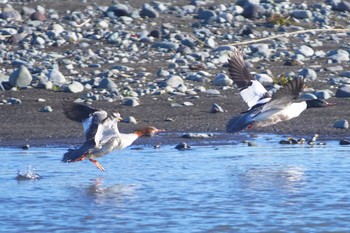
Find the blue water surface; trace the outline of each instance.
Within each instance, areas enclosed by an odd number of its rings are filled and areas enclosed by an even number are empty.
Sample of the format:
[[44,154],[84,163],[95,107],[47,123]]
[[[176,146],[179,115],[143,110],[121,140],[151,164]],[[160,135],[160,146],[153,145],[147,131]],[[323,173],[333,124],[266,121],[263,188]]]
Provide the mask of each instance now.
[[[181,151],[174,149],[175,145],[167,145],[155,150],[152,145],[142,146],[142,150],[127,149],[114,152],[100,159],[100,163],[105,167],[106,172],[101,172],[91,162],[87,161],[66,164],[59,162],[67,148],[32,148],[25,150],[14,148],[0,148],[0,211],[0,232],[168,232],[350,232],[350,147],[338,145],[337,141],[328,141],[326,145],[279,145],[280,136],[264,135],[254,139],[258,146],[250,147],[243,143],[222,145],[193,146],[191,150]],[[27,173],[36,174],[41,178],[33,179],[24,177]],[[18,170],[23,175],[18,177]]]

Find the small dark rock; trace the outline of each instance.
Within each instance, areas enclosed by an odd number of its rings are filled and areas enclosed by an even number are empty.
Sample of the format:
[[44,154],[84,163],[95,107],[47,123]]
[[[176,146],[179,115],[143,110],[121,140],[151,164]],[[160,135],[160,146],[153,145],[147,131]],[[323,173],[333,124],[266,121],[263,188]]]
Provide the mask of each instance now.
[[220,113],[224,112],[223,108],[217,104],[215,103],[214,103],[211,108],[210,112],[213,113]]
[[186,150],[191,148],[187,143],[183,142],[181,143],[180,143],[177,145],[176,145],[175,149],[180,150]]
[[260,17],[264,14],[266,10],[260,5],[256,4],[250,4],[245,7],[243,12],[242,15],[243,16],[246,18],[251,19],[259,18]]
[[30,147],[30,145],[28,144],[24,145],[23,144],[21,148],[24,150],[28,150]]
[[350,145],[350,140],[342,139],[341,141],[340,139],[339,145]]

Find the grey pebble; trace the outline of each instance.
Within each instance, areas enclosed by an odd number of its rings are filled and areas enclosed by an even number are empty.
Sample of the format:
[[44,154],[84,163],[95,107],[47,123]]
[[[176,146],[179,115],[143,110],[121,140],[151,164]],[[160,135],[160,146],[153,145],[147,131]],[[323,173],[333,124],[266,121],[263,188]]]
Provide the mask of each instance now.
[[143,17],[153,18],[157,18],[159,17],[159,13],[149,4],[148,3],[144,3],[144,4],[140,12],[140,16]]
[[344,85],[340,87],[339,87],[336,92],[335,97],[340,98],[345,98],[350,97],[350,85]]
[[123,102],[123,105],[134,107],[139,106],[140,104],[139,100],[136,98],[125,98]]
[[79,93],[83,91],[84,91],[84,87],[82,83],[81,85],[81,83],[77,81],[73,81],[72,83],[67,86],[66,91],[72,93]]
[[209,138],[213,136],[212,134],[202,133],[186,133],[182,135],[181,138],[192,138],[192,139],[194,138],[201,139],[205,138]]
[[233,80],[228,77],[228,75],[221,73],[219,73],[219,75],[218,73],[213,81],[213,84],[219,86],[228,86],[233,84]]
[[220,113],[224,112],[224,110],[221,106],[216,103],[213,103],[213,104],[210,110],[211,113]]
[[22,65],[12,73],[9,78],[9,82],[11,86],[16,87],[22,88],[26,87],[30,84],[32,80],[32,76],[28,69],[24,66]]
[[51,112],[54,110],[50,107],[52,106],[47,106],[43,107],[40,111],[41,112]]
[[300,70],[299,69],[298,75],[302,76],[303,77],[307,80],[311,81],[315,81],[317,78],[317,73],[312,69],[308,68],[304,68]]
[[175,149],[180,150],[187,150],[191,148],[192,147],[185,142],[184,142],[177,144],[175,147]]
[[349,128],[349,122],[345,119],[339,119],[341,120],[337,120],[334,124],[334,128],[347,129]]
[[122,122],[134,124],[137,124],[137,120],[132,116],[130,116],[128,117],[123,119]]

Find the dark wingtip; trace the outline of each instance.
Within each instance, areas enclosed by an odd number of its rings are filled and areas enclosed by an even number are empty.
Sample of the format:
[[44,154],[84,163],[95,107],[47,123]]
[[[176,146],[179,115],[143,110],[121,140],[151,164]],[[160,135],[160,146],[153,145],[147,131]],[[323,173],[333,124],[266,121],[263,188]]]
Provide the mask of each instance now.
[[61,104],[63,104],[63,109],[65,116],[69,119],[74,121],[81,122],[89,117],[93,112],[98,111],[98,110],[85,105],[67,101],[65,101]]
[[293,79],[288,81],[288,82],[283,88],[291,94],[296,98],[298,97],[300,92],[304,89],[304,78],[300,76],[298,76]]
[[255,122],[251,116],[250,113],[247,113],[236,116],[229,120],[229,121],[226,126],[226,132],[232,134],[237,133],[246,129],[252,126],[254,123]]

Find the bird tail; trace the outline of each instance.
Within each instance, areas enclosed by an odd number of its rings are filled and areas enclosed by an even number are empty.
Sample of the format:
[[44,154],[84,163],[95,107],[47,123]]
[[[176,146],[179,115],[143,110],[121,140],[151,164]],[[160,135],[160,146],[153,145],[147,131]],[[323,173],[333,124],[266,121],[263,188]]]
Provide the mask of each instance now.
[[252,123],[253,125],[255,121],[253,118],[252,114],[248,113],[245,113],[238,116],[233,117],[228,123],[226,126],[226,132],[231,133],[236,133],[246,129],[252,126]]
[[85,144],[80,147],[81,148],[73,149],[68,149],[68,151],[64,154],[62,159],[61,162],[73,162],[83,160],[88,153],[89,153],[89,149],[91,149],[91,147],[89,144],[85,143]]

